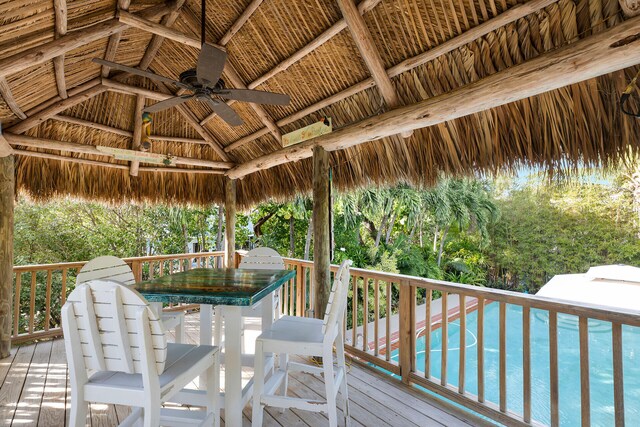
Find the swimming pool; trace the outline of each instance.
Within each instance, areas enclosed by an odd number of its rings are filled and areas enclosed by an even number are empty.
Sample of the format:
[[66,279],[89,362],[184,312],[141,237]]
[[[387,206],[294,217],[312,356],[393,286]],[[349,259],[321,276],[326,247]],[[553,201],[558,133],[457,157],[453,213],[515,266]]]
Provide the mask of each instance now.
[[[611,323],[589,319],[589,339],[591,422],[592,426],[609,426],[614,424],[612,349]],[[580,384],[578,318],[574,316],[558,314],[558,354],[560,426],[580,426]],[[548,315],[546,311],[531,309],[531,391],[532,419],[548,425],[550,420],[549,353]],[[520,415],[523,411],[522,307],[507,305],[507,366],[507,408]],[[623,348],[625,415],[627,421],[640,419],[640,328],[623,326]],[[485,400],[499,404],[499,333],[498,329],[499,303],[490,303],[485,308],[484,334],[485,386]],[[466,365],[465,390],[477,395],[477,311],[467,314],[466,341]],[[449,384],[458,384],[458,370],[460,327],[459,321],[449,322],[447,377]],[[436,378],[440,378],[442,333],[439,329],[432,331],[430,374]],[[424,371],[425,345],[424,336],[417,339],[417,369]],[[399,357],[397,349],[391,356],[395,361]]]

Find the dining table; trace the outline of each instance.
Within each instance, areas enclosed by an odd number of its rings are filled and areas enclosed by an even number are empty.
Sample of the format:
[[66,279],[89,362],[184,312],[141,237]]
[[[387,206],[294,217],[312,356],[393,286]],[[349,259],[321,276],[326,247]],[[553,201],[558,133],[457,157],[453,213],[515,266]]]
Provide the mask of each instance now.
[[[242,366],[253,366],[253,357],[242,353],[242,308],[260,306],[255,310],[261,313],[263,332],[272,325],[274,314],[273,292],[295,277],[296,271],[291,270],[238,269],[230,268],[193,268],[188,270],[140,282],[134,285],[134,289],[152,303],[175,303],[200,304],[200,344],[212,345],[212,315],[214,307],[226,306],[222,312],[224,316],[224,356],[225,382],[223,395],[225,415],[225,426],[242,426],[242,410],[251,397],[253,382],[252,378],[243,388],[242,383]],[[184,395],[180,403],[199,404],[195,395]]]

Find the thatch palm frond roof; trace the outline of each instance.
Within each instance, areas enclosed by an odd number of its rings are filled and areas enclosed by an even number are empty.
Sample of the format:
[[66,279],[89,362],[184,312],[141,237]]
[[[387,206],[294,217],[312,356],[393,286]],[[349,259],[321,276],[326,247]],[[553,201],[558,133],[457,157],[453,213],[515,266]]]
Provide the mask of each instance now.
[[[365,119],[386,115],[393,95],[405,106],[436,99],[551,54],[562,48],[566,50],[618,29],[640,34],[640,22],[623,14],[618,0],[531,0],[527,2],[500,0],[364,0],[357,6],[363,17],[364,36],[354,38],[354,17],[347,15],[350,0],[258,0],[234,2],[209,0],[206,19],[207,39],[225,45],[230,59],[222,78],[231,85],[290,94],[291,104],[283,106],[231,103],[245,124],[231,128],[204,104],[191,101],[182,109],[172,109],[153,114],[152,151],[186,159],[172,170],[142,163],[138,176],[130,176],[130,164],[75,146],[59,146],[57,142],[131,149],[133,144],[137,96],[149,105],[167,97],[168,88],[145,79],[105,69],[91,59],[104,58],[174,78],[197,62],[201,3],[194,0],[172,2],[59,0],[28,3],[15,0],[0,4],[0,117],[7,140],[17,152],[17,187],[39,199],[65,195],[111,201],[137,201],[204,204],[223,201],[225,172],[257,165],[238,182],[238,203],[246,206],[271,197],[283,198],[311,190],[311,160],[301,155],[296,163],[283,149],[279,136],[329,116],[335,129],[345,129]],[[639,122],[621,113],[617,102],[640,62],[630,58],[585,80],[577,77],[534,96],[513,97],[513,102],[491,104],[470,114],[436,122],[427,127],[415,126],[406,135],[393,134],[331,151],[334,182],[339,189],[400,182],[431,185],[441,172],[452,174],[499,171],[525,164],[549,168],[585,164],[611,165],[623,159],[638,146]],[[118,7],[149,24],[143,29],[119,22]],[[282,160],[269,168],[260,159],[282,152]],[[539,73],[527,76],[527,85],[537,86]],[[476,102],[471,91],[464,101]],[[371,55],[361,53],[365,44]]]

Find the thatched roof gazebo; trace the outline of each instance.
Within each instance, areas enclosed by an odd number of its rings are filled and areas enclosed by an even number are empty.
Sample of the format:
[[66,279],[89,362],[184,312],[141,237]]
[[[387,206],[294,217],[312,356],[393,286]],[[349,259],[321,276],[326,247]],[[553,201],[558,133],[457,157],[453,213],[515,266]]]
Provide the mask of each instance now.
[[[549,168],[620,161],[636,149],[640,122],[621,113],[618,100],[640,63],[640,19],[636,0],[500,0],[364,0],[357,5],[353,0],[246,0],[236,2],[209,0],[205,16],[206,38],[229,53],[223,77],[230,87],[258,89],[289,94],[292,102],[286,106],[228,102],[245,123],[231,128],[204,103],[193,101],[152,115],[150,152],[173,157],[173,166],[117,159],[95,147],[140,150],[143,108],[182,92],[175,87],[97,65],[92,59],[101,58],[175,79],[196,62],[200,49],[200,1],[50,0],[29,2],[9,1],[0,4],[0,237],[0,357],[8,351],[11,319],[12,209],[15,189],[38,199],[69,195],[94,200],[209,204],[226,200],[228,225],[232,225],[236,202],[241,208],[269,198],[283,198],[315,188],[316,282],[328,284],[328,208],[325,200],[330,167],[337,189],[392,182],[432,183],[440,172],[460,174],[504,169],[523,163]],[[325,118],[332,118],[334,132],[284,148],[281,136]],[[233,258],[234,238],[228,234],[228,257]]]

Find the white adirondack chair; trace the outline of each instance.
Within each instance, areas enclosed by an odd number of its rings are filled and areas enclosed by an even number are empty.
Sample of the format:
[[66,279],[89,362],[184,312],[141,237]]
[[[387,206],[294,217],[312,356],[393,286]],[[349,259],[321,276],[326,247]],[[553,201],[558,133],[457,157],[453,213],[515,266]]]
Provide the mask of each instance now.
[[[339,390],[342,395],[342,408],[345,419],[345,425],[350,425],[349,408],[344,350],[343,326],[349,283],[349,270],[351,260],[344,261],[336,274],[323,320],[290,316],[284,316],[275,322],[269,330],[263,332],[256,341],[253,399],[252,426],[262,426],[264,406],[296,409],[327,413],[330,427],[337,427],[337,417],[336,398]],[[288,371],[299,371],[314,374],[324,374],[326,400],[316,400],[287,397]],[[279,353],[279,367],[265,384],[265,353]],[[308,356],[322,356],[323,367],[313,366],[289,361],[289,354]],[[333,356],[333,348],[335,344],[337,359],[337,367],[334,373]],[[276,394],[277,388],[281,388],[281,394]]]
[[[76,284],[80,284],[92,280],[108,280],[117,282],[127,286],[135,285],[135,278],[133,272],[127,263],[115,256],[101,256],[91,260],[84,265],[77,276],[76,280]],[[162,312],[162,303],[151,303],[151,307],[159,314],[166,330],[175,329],[175,340],[178,344],[184,341],[184,312],[178,312],[166,313]]]
[[[258,269],[285,270],[285,265],[283,259],[278,252],[273,249],[265,247],[259,247],[248,252],[243,257],[239,265],[239,269]],[[214,337],[216,345],[220,345],[222,337],[222,319],[224,312],[224,306],[216,307],[215,316]],[[261,318],[261,302],[249,307],[243,307],[242,312],[243,317]],[[280,304],[279,289],[273,293],[274,303],[274,319],[279,318],[280,310]]]
[[[218,404],[219,396],[219,351],[217,347],[167,343],[162,323],[143,297],[133,289],[112,281],[92,280],[76,286],[62,309],[62,323],[71,384],[71,404],[70,425],[75,427],[84,426],[89,402],[134,406],[130,416],[122,422],[120,426],[131,426],[137,424],[142,416],[144,427],[196,425],[201,426],[219,426]],[[190,398],[194,405],[205,406],[205,410],[195,411],[161,408],[162,402],[173,401],[185,403]],[[182,390],[199,375],[206,375],[207,391]]]

